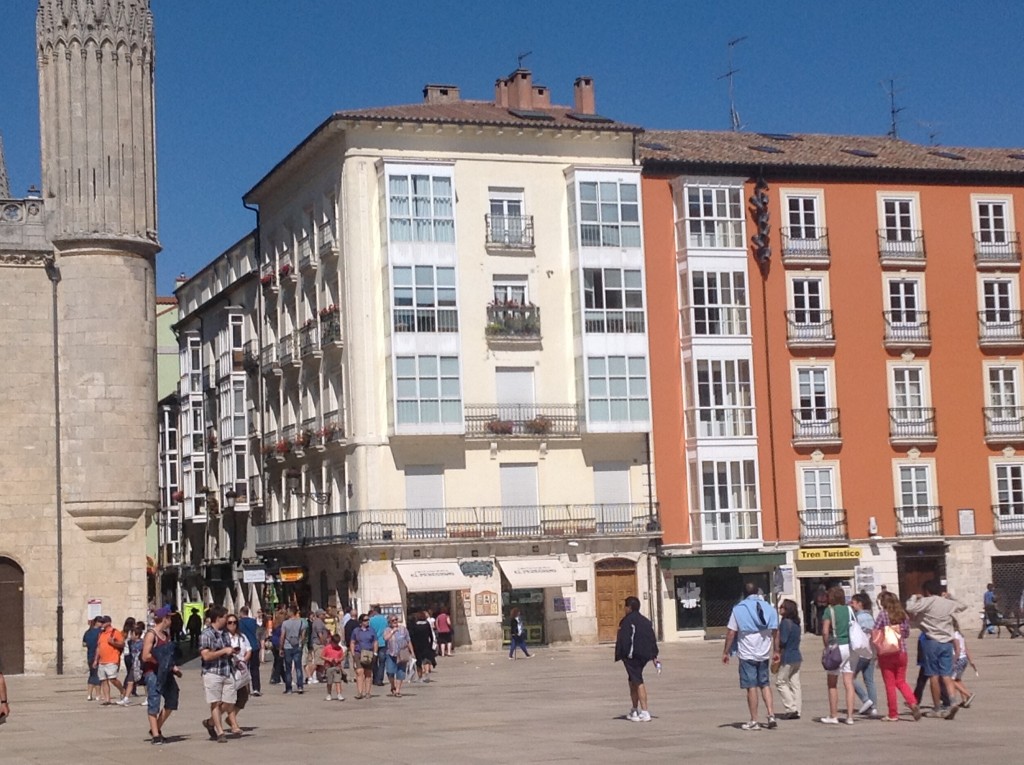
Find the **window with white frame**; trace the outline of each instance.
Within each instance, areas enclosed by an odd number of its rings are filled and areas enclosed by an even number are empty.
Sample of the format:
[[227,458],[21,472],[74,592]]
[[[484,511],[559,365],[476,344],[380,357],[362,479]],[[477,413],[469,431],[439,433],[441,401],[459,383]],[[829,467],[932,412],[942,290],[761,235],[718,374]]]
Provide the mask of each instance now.
[[898,469],[898,509],[901,533],[912,535],[929,533],[936,526],[938,518],[932,492],[931,472],[932,468],[930,463],[900,465]]
[[389,235],[392,242],[440,242],[451,243],[455,242],[453,189],[452,176],[421,173],[402,173],[390,170],[388,174]]
[[830,372],[829,367],[797,367],[797,415],[801,423],[825,423],[833,420],[833,413],[831,409]]
[[883,229],[882,233],[885,240],[891,242],[912,242],[918,237],[915,229],[914,198],[907,198],[887,197],[882,200]]
[[201,339],[198,334],[190,333],[187,337],[186,346],[182,354],[181,365],[182,376],[185,378],[186,384],[182,393],[202,393],[202,350]]
[[687,210],[686,219],[686,239],[689,247],[710,248],[743,248],[743,209],[741,199],[741,189],[737,187],[713,187],[687,186],[686,191]]
[[641,271],[637,269],[597,268],[586,268],[584,272],[584,305],[585,311],[584,324],[586,332],[607,333],[643,333],[645,329],[643,305],[643,288]]
[[900,278],[887,279],[887,301],[889,313],[888,318],[891,325],[896,326],[914,326],[919,325],[924,317],[921,311],[922,306],[920,281],[916,279]]
[[692,275],[692,290],[693,334],[699,336],[716,335],[720,336],[737,335],[745,335],[749,333],[748,318],[748,301],[745,272],[739,271],[725,272],[703,271],[694,271]]
[[236,495],[237,501],[246,502],[248,498],[248,483],[247,479],[248,457],[246,446],[244,442],[234,445],[233,456],[233,477],[234,483],[233,488]]
[[696,370],[697,393],[696,432],[692,435],[709,438],[747,437],[753,436],[753,413],[750,362],[744,359],[698,359],[695,364]]
[[706,542],[737,540],[757,540],[760,536],[755,462],[752,460],[717,461],[701,461],[701,492],[702,538]]
[[1009,279],[983,279],[982,284],[982,320],[986,327],[1015,326],[1019,323],[1019,316],[1016,310],[1016,304],[1014,292],[1014,282]]
[[1019,400],[1018,371],[1016,366],[994,366],[987,367],[988,389],[988,399],[990,407],[1001,410],[1010,410],[1014,413],[1010,416],[1017,418],[1016,409]]
[[924,407],[927,401],[924,368],[917,366],[893,366],[892,371],[892,381],[893,403],[896,410],[897,419],[915,420],[925,417]]
[[977,200],[976,204],[977,230],[976,234],[978,241],[983,244],[1004,244],[1008,242],[1007,201],[998,200]]
[[792,319],[794,324],[804,326],[816,326],[822,324],[824,320],[824,279],[820,277],[800,277],[792,279]]
[[493,276],[493,303],[498,306],[525,306],[528,302],[528,282],[526,276]]
[[818,203],[818,196],[799,196],[794,195],[786,197],[786,202],[788,222],[788,230],[787,234],[789,240],[817,240],[821,235],[819,226]]
[[511,189],[489,188],[488,242],[513,246],[529,246],[532,242],[532,233],[527,225],[527,219],[524,213],[524,194],[522,189]]
[[629,247],[639,247],[641,243],[639,208],[639,188],[637,182],[603,181],[579,181],[579,192],[580,241],[582,246]]
[[246,422],[247,418],[246,399],[246,382],[244,378],[232,380],[232,405],[231,409],[232,425],[232,436],[236,439],[245,439],[247,436],[247,427]]
[[456,277],[454,268],[428,265],[396,266],[392,267],[393,293],[393,316],[395,332],[415,332],[426,333],[458,331],[458,312],[456,306]]
[[1019,531],[1024,530],[1024,463],[1015,462],[995,464],[997,513],[997,523],[1001,525],[1011,522],[1015,525],[1012,530]]
[[840,526],[842,521],[841,513],[837,512],[835,470],[832,466],[815,466],[800,468],[803,506],[803,514],[801,519],[802,535],[806,538],[824,537],[829,538],[841,531]]
[[458,358],[453,356],[418,355],[414,356],[397,356],[396,361],[396,420],[399,425],[418,424],[456,424],[462,421],[462,405]]
[[587,358],[588,392],[588,405],[590,420],[596,422],[616,422],[647,421],[649,417],[649,396],[647,379],[646,358],[642,356],[592,356]]

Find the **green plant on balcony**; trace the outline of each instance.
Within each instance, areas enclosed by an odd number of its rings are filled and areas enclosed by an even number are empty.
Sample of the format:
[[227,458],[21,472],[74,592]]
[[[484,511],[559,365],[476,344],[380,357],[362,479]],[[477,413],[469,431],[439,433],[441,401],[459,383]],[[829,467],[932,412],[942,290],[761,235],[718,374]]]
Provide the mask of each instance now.
[[514,429],[514,422],[507,420],[502,420],[495,418],[487,422],[486,427],[489,432],[498,435],[509,435],[513,433]]
[[485,328],[485,333],[490,336],[508,334],[504,323],[497,321],[490,321]]
[[524,423],[525,430],[531,434],[540,435],[546,434],[550,432],[552,425],[551,419],[543,415],[539,415]]

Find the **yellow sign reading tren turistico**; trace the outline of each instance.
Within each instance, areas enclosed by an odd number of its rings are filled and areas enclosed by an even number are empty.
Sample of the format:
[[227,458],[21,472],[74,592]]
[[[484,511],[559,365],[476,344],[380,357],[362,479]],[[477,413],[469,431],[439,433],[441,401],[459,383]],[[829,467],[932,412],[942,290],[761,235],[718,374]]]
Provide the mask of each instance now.
[[802,548],[797,551],[797,561],[804,561],[833,560],[840,559],[857,559],[861,558],[861,552],[860,548],[845,547],[840,548]]

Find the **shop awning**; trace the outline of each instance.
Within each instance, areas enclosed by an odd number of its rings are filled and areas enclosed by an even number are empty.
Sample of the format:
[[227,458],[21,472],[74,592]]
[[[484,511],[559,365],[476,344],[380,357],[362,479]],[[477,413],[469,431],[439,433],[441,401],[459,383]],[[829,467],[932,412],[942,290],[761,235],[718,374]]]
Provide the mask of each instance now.
[[761,566],[768,568],[786,564],[786,553],[751,552],[752,553],[700,554],[692,554],[673,556],[663,556],[659,558],[659,565],[663,570],[682,569],[715,568],[737,568],[743,566]]
[[397,561],[393,564],[408,592],[448,591],[466,589],[470,589],[472,583],[462,571],[456,559],[438,559],[422,561]]
[[520,558],[498,558],[498,563],[513,589],[526,589],[552,587],[564,587],[573,586],[575,581],[572,571],[564,566],[557,558],[533,557],[522,557]]

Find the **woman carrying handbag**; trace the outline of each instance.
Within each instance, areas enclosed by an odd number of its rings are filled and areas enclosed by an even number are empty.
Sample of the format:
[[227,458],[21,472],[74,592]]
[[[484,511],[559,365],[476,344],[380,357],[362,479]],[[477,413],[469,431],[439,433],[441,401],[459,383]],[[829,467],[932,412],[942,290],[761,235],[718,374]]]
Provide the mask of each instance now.
[[885,686],[888,709],[888,716],[882,719],[889,722],[899,721],[898,711],[897,688],[909,706],[915,721],[919,721],[922,715],[912,689],[906,681],[907,658],[906,641],[910,630],[907,615],[898,598],[892,592],[882,591],[877,600],[879,610],[872,635],[872,642],[876,649],[878,665],[881,671]]
[[847,711],[845,723],[850,725],[854,724],[855,702],[855,693],[853,683],[853,671],[858,658],[854,653],[851,660],[850,630],[851,624],[858,629],[853,611],[846,603],[846,596],[842,587],[834,587],[828,590],[829,605],[822,617],[822,637],[825,648],[838,647],[842,660],[836,669],[827,670],[827,682],[829,706],[829,716],[819,719],[824,724],[838,724],[838,680],[842,677],[846,697]]

